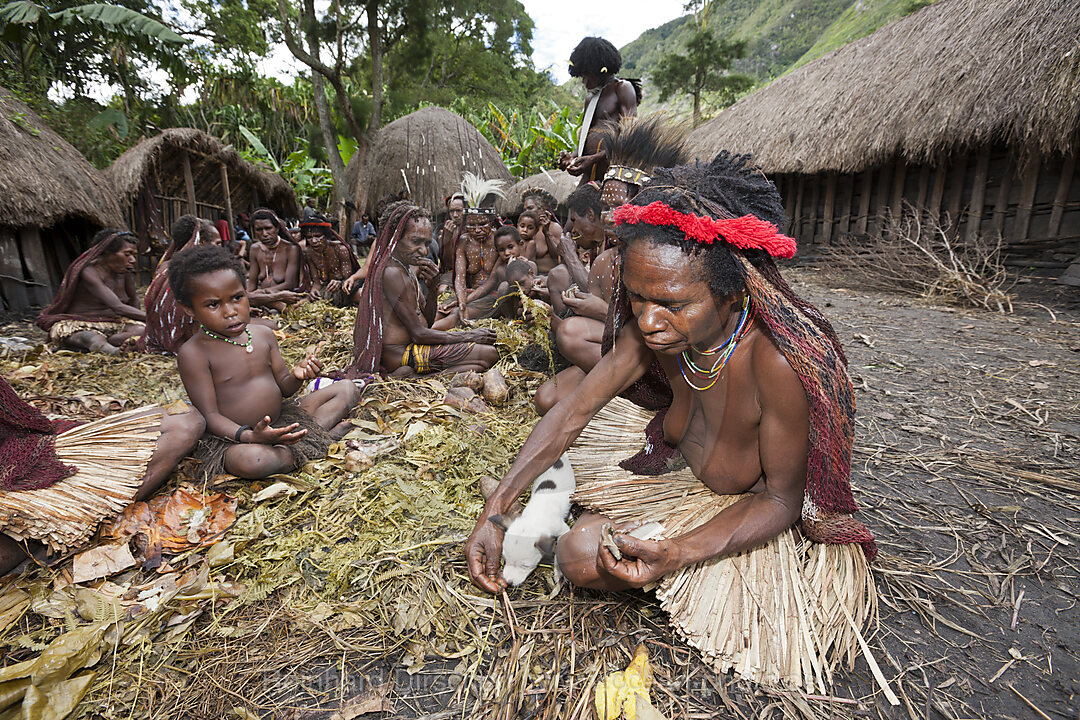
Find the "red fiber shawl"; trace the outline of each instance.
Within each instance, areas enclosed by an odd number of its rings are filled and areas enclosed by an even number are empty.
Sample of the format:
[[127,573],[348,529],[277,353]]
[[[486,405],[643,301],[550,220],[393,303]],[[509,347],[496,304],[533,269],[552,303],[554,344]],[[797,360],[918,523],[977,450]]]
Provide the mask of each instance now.
[[35,490],[47,487],[77,472],[77,468],[65,465],[58,460],[55,451],[55,436],[73,423],[55,423],[49,420],[39,411],[20,399],[8,383],[0,377],[0,490],[5,491]]
[[341,371],[344,378],[355,378],[380,371],[383,340],[382,303],[383,276],[385,269],[404,230],[413,216],[415,208],[405,213],[395,227],[388,222],[380,230],[370,256],[368,274],[360,295],[354,327],[354,363]]

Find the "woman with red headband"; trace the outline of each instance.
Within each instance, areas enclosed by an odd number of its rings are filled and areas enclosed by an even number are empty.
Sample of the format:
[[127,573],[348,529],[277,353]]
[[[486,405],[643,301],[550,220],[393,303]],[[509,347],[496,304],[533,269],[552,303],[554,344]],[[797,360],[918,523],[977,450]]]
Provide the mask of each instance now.
[[[777,189],[745,157],[722,153],[711,162],[659,170],[634,199],[613,212],[621,247],[621,272],[611,303],[616,342],[576,389],[543,416],[486,506],[465,548],[472,582],[491,593],[506,585],[499,570],[503,539],[500,516],[532,481],[568,451],[578,481],[574,501],[586,511],[559,541],[555,560],[563,575],[576,585],[603,590],[654,587],[676,630],[720,672],[733,668],[740,676],[764,682],[781,681],[823,691],[833,663],[852,659],[860,626],[876,608],[867,562],[875,552],[872,535],[850,515],[856,510],[849,483],[855,402],[843,352],[831,325],[816,309],[795,295],[776,269],[774,258],[791,258],[796,243],[778,231],[784,215]],[[640,432],[654,415],[616,397],[644,374],[657,359],[671,384],[673,400],[662,420],[661,439],[678,448],[677,456],[659,476],[634,475],[618,465],[642,445]]]

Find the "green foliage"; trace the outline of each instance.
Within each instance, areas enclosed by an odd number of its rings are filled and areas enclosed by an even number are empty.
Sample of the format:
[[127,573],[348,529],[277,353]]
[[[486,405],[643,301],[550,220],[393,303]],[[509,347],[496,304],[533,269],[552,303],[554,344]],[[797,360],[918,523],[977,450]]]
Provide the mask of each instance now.
[[567,105],[561,107],[550,102],[546,111],[538,107],[522,109],[508,107],[504,110],[489,102],[484,110],[477,112],[460,106],[453,108],[461,114],[485,136],[499,152],[511,173],[517,177],[524,177],[540,171],[557,167],[559,152],[572,151],[577,146],[574,138],[575,132],[581,121],[581,113]]
[[753,79],[741,74],[731,74],[729,70],[735,60],[745,53],[746,41],[719,40],[707,28],[698,28],[687,41],[685,54],[674,52],[664,55],[658,64],[653,79],[663,101],[676,93],[686,93],[692,97],[695,125],[700,119],[700,104],[703,93],[708,92],[719,94],[724,105],[734,102],[736,94],[754,85]]
[[115,108],[107,108],[90,121],[89,127],[93,130],[102,130],[108,128],[112,128],[118,139],[122,140],[127,137],[129,130],[129,124],[126,114]]

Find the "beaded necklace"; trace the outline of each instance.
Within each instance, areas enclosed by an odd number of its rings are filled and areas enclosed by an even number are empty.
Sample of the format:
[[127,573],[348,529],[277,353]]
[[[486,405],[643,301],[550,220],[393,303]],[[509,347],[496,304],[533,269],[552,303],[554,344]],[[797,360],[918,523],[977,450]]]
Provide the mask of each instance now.
[[245,348],[246,353],[253,353],[253,347],[252,343],[253,339],[249,329],[245,328],[247,339],[246,343],[240,343],[223,336],[217,334],[211,331],[200,323],[200,327],[206,335],[212,338],[224,341],[230,344]]
[[[686,383],[693,389],[700,392],[710,389],[716,382],[735,350],[739,342],[749,329],[752,324],[749,309],[749,297],[744,302],[737,326],[729,338],[712,349],[699,351],[696,347],[690,346],[700,354],[706,356],[718,355],[711,368],[706,369],[698,367],[693,361],[689,351],[685,350],[679,354],[678,359],[680,371]],[[695,385],[687,375],[687,366],[691,375],[700,380],[709,381],[708,385],[702,386]]]

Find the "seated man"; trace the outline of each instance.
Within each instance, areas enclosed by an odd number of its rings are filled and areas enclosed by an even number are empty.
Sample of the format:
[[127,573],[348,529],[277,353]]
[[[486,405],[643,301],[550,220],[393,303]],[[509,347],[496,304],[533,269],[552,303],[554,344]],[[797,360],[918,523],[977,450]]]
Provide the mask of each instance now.
[[[383,229],[369,257],[370,267],[368,278],[360,292],[354,335],[354,363],[343,373],[350,378],[380,372],[397,376],[434,372],[481,371],[488,369],[499,359],[494,345],[496,335],[492,329],[479,329],[462,332],[447,332],[458,323],[455,315],[435,321],[437,267],[427,256],[432,227],[430,214],[408,201],[400,201],[387,206],[379,224]],[[422,290],[421,281],[428,284],[427,293]]]
[[[128,488],[131,500],[145,500],[159,488],[196,443],[204,428],[203,417],[190,406],[186,412],[166,412],[157,406],[110,416],[89,424],[47,419],[42,413],[18,397],[8,383],[0,377],[0,455],[7,465],[0,474],[0,496],[3,500],[0,515],[0,577],[30,557],[43,559],[47,542],[51,551],[67,551],[93,536],[99,523],[115,515],[117,488]],[[78,426],[77,437],[69,447],[63,432]],[[111,488],[101,488],[101,474],[109,474]],[[124,453],[112,456],[121,434]]]
[[142,332],[146,316],[139,304],[132,272],[136,266],[136,238],[132,233],[115,229],[105,229],[95,235],[92,247],[80,255],[67,269],[54,300],[38,317],[36,325],[49,333],[49,342],[61,348],[117,354],[128,339],[134,343]]
[[[556,303],[570,308],[574,314],[556,327],[556,342],[561,354],[573,364],[539,389],[535,397],[536,408],[542,414],[573,390],[585,375],[599,360],[603,350],[609,350],[614,339],[605,331],[611,294],[619,273],[618,248],[611,247],[598,255],[591,265],[588,287],[561,292]],[[648,118],[626,117],[616,123],[605,124],[598,132],[611,164],[602,183],[600,198],[605,229],[609,229],[611,211],[631,199],[657,168],[670,167],[686,162],[688,158],[684,144],[688,128],[684,125],[670,123],[662,116],[656,115]],[[647,409],[658,410],[671,404],[671,393],[657,365],[622,396]],[[591,217],[586,213],[584,228],[593,229]],[[556,287],[562,287],[557,278]]]
[[[252,213],[251,224],[253,239],[250,254],[246,288],[249,293],[259,290],[269,293],[279,291],[305,292],[303,259],[300,247],[291,241],[289,230],[272,210],[261,208]],[[268,304],[279,312],[286,306],[285,302],[279,301]]]
[[[535,230],[527,238],[534,241],[533,258],[536,262],[539,274],[545,275],[560,262],[560,243],[563,237],[563,229],[554,214],[558,205],[553,195],[542,188],[531,188],[522,193],[523,212],[519,219],[519,225],[522,217],[528,212],[535,220]],[[519,228],[524,237],[526,233]]]
[[[542,417],[485,507],[464,550],[475,585],[491,593],[506,586],[499,569],[504,531],[489,518],[501,513],[581,436],[570,457],[577,479],[575,500],[588,510],[558,542],[556,563],[573,584],[605,591],[659,585],[657,595],[676,629],[720,673],[732,668],[751,679],[771,678],[811,687],[854,645],[858,625],[872,618],[873,583],[866,563],[876,554],[871,534],[850,515],[856,511],[849,481],[855,402],[842,348],[830,324],[816,309],[793,294],[777,270],[774,257],[792,257],[796,243],[775,229],[784,216],[777,189],[743,157],[721,153],[709,164],[691,164],[657,172],[636,197],[613,214],[621,244],[622,276],[611,301],[619,308],[615,345],[571,393]],[[631,426],[639,428],[653,415],[619,399],[609,411],[604,406],[648,370],[654,360],[660,361],[675,396],[664,422],[664,436],[681,450],[687,468],[651,480],[613,467],[638,442],[624,440]],[[803,549],[792,527],[801,518],[801,536],[813,541]],[[856,621],[828,624],[846,616]],[[784,614],[783,630],[773,621]],[[589,424],[599,414],[605,423]]]
[[177,367],[191,401],[205,418],[207,430],[195,453],[207,479],[224,472],[252,480],[291,470],[310,460],[325,456],[330,444],[349,430],[349,424],[341,422],[356,404],[360,393],[352,381],[335,382],[296,401],[285,401],[320,373],[321,363],[311,355],[290,370],[282,359],[274,332],[266,326],[250,324],[250,311],[239,262],[218,247],[201,246],[182,251],[170,261],[169,282],[178,303],[198,323],[200,330],[178,350]]
[[562,297],[573,286],[582,291],[587,291],[590,285],[590,268],[581,260],[581,255],[591,256],[603,249],[608,242],[608,228],[602,219],[603,211],[600,188],[597,183],[589,183],[576,189],[567,200],[571,229],[568,235],[563,237],[560,247],[561,264],[548,273],[548,285],[555,314],[565,318],[571,310]]
[[339,307],[343,307],[350,302],[349,294],[343,290],[343,282],[359,269],[360,265],[352,251],[336,233],[328,219],[316,212],[310,217],[301,221],[300,226],[302,236],[306,243],[303,253],[310,285],[309,290],[314,297],[326,299]]
[[456,193],[446,198],[447,216],[439,235],[439,273],[447,277],[447,283],[454,270],[456,259],[456,250],[463,228],[465,205],[464,194]]

